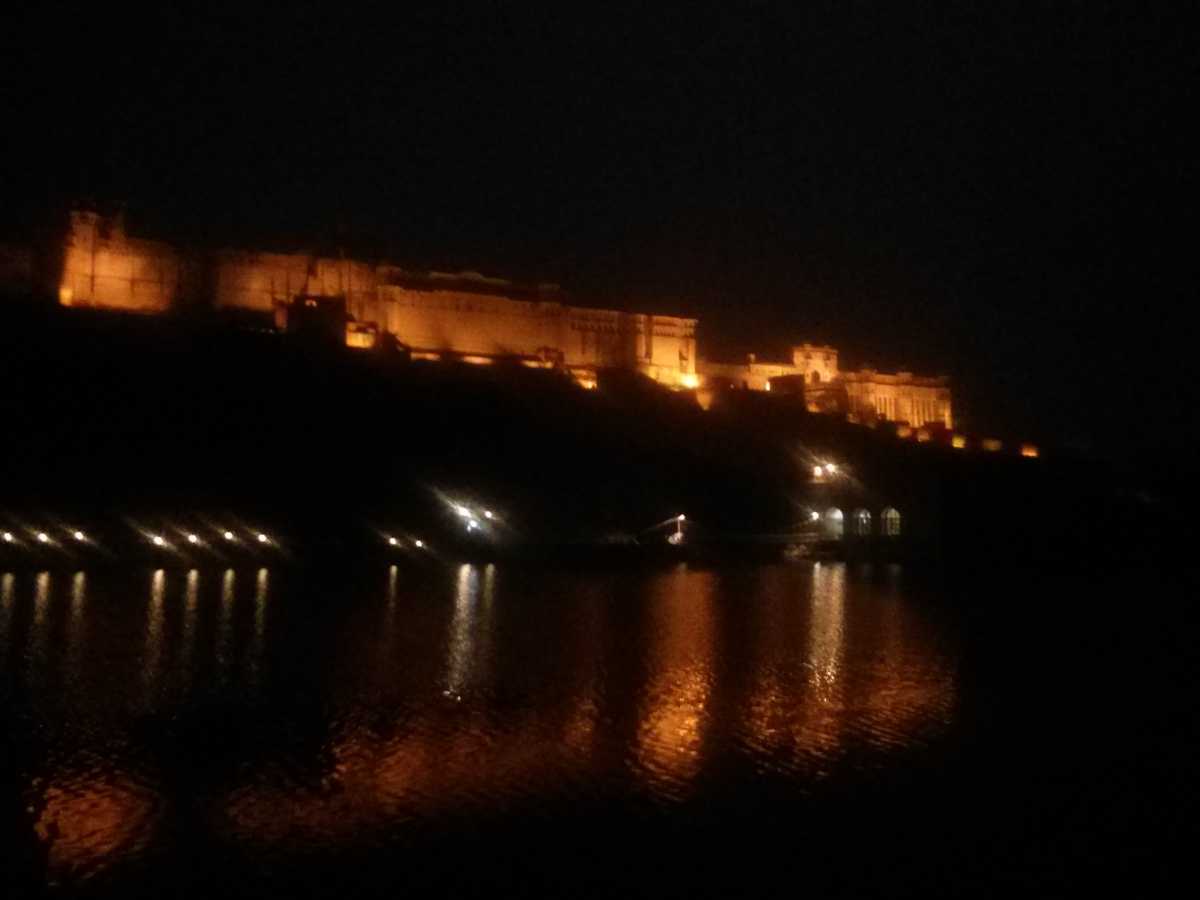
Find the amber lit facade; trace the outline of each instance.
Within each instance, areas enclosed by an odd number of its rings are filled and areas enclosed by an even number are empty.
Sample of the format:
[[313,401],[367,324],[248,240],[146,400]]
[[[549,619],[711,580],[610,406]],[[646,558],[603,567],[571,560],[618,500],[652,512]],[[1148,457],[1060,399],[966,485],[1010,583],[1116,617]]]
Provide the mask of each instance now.
[[498,359],[518,359],[532,365],[561,367],[586,386],[595,385],[596,369],[612,367],[636,370],[670,387],[695,387],[695,319],[575,307],[564,304],[557,285],[520,286],[474,273],[412,272],[390,264],[342,258],[226,250],[208,254],[186,253],[166,243],[129,238],[119,220],[104,219],[93,213],[73,212],[64,246],[58,296],[62,305],[158,313],[184,305],[206,304],[221,310],[262,314],[285,328],[296,303],[335,300],[344,305],[347,319],[346,340],[350,346],[367,348],[390,339],[417,358],[458,359],[485,365]]
[[227,313],[255,315],[281,329],[289,328],[310,307],[336,303],[344,322],[344,340],[350,347],[371,348],[388,342],[420,359],[444,359],[486,365],[502,359],[568,371],[582,386],[593,387],[600,368],[635,370],[669,387],[713,391],[725,388],[800,394],[811,411],[838,414],[860,422],[892,421],[922,431],[953,428],[950,388],[946,377],[921,377],[908,372],[882,373],[869,368],[841,370],[837,348],[805,343],[793,347],[789,361],[760,361],[752,354],[743,362],[727,363],[696,359],[696,319],[569,306],[556,284],[520,285],[471,272],[449,273],[411,271],[394,265],[340,257],[225,250],[210,252],[184,251],[167,243],[129,237],[121,220],[78,211],[71,214],[56,276],[58,297],[62,305],[157,313],[185,306],[208,306]]
[[918,429],[953,429],[953,421],[949,380],[944,376],[917,376],[910,372],[882,373],[870,368],[843,371],[839,369],[837,348],[806,343],[793,347],[791,361],[760,362],[753,353],[740,363],[700,361],[696,370],[707,388],[727,388],[802,394],[810,411],[843,414],[852,420],[867,423],[882,421],[900,422]]

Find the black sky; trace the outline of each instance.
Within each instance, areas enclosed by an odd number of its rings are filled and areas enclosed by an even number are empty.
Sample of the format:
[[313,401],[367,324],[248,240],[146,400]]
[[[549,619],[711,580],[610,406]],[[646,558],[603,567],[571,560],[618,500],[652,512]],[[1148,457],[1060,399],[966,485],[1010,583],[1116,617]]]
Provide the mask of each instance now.
[[1193,149],[1183,137],[1195,107],[1193,33],[1166,7],[1119,3],[838,3],[522,7],[389,4],[363,13],[342,5],[207,4],[194,13],[166,7],[140,17],[42,8],[5,23],[7,122],[3,230],[11,236],[50,211],[83,199],[126,208],[132,228],[208,243],[365,248],[411,262],[560,281],[585,300],[699,315],[703,346],[724,353],[797,338],[834,341],[847,361],[952,373],[960,409],[976,428],[1038,435],[1053,442],[1140,453],[1177,444],[1198,400],[1184,315],[1191,296]]

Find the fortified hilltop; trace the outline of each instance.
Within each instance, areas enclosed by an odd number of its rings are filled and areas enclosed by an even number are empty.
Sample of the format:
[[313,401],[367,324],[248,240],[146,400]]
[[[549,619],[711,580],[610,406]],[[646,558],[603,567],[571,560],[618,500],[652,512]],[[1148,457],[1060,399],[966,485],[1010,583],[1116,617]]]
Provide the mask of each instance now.
[[717,362],[697,356],[695,318],[570,306],[555,284],[521,285],[471,272],[450,273],[415,271],[388,263],[296,253],[289,254],[230,249],[201,252],[127,234],[121,217],[105,217],[90,211],[72,211],[65,230],[45,254],[50,263],[35,266],[31,250],[6,248],[0,273],[9,284],[25,280],[51,291],[62,306],[157,314],[186,309],[207,309],[283,331],[317,330],[353,348],[392,347],[416,359],[457,361],[485,366],[504,359],[532,367],[560,369],[584,387],[595,387],[599,369],[634,370],[669,388],[696,391],[703,406],[722,388],[801,394],[809,411],[837,414],[862,423],[889,421],[918,430],[918,437],[954,427],[948,378],[839,368],[836,347],[803,343],[792,348],[790,360],[760,361],[752,354],[740,362]]

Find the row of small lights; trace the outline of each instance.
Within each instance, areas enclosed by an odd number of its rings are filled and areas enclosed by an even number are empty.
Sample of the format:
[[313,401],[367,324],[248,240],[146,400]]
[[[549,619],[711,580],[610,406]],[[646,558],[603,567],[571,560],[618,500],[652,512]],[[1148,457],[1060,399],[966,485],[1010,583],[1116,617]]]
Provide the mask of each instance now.
[[[397,547],[401,545],[401,541],[397,538],[393,536],[387,536],[387,542],[390,546]],[[418,549],[422,549],[426,546],[423,541],[419,539],[413,540],[413,546]]]
[[[160,534],[148,534],[148,538],[155,547],[167,547],[170,543]],[[39,531],[34,536],[37,542],[46,545],[53,543],[51,536],[43,531]],[[77,542],[85,544],[88,540],[87,536],[82,530],[72,530],[69,535]],[[199,545],[203,542],[198,534],[190,532],[185,535],[186,542],[192,545]],[[252,535],[258,543],[265,545],[271,543],[270,537],[262,532],[257,532]],[[0,539],[5,543],[14,543],[18,540],[12,532],[6,531],[0,533]],[[221,537],[227,542],[234,542],[238,539],[234,532],[227,530],[221,532]]]

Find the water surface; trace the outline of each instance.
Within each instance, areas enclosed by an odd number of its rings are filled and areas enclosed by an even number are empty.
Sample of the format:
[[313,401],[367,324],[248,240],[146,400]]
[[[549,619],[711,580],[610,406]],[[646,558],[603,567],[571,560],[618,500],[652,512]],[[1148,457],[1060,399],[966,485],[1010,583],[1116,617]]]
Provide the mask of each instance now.
[[[940,853],[961,853],[962,829],[1009,835],[1013,814],[996,785],[1027,785],[1014,728],[1043,728],[1054,708],[1024,696],[1031,673],[1004,677],[1013,687],[989,697],[996,654],[944,592],[906,579],[899,567],[816,565],[572,572],[487,564],[412,570],[383,565],[352,571],[234,569],[0,574],[0,662],[10,768],[15,877],[63,891],[139,890],[330,893],[345,889],[447,894],[506,892],[690,894],[721,881],[759,891],[794,863],[829,862],[807,878],[812,886],[888,885],[890,867],[910,884],[943,871],[967,881],[995,876],[985,858],[937,864]],[[1047,766],[1059,758],[1045,732],[1030,732]],[[1036,659],[1009,643],[1014,668]],[[1046,679],[1047,694],[1060,699],[1064,681]],[[979,791],[979,804],[963,801],[963,785]]]

